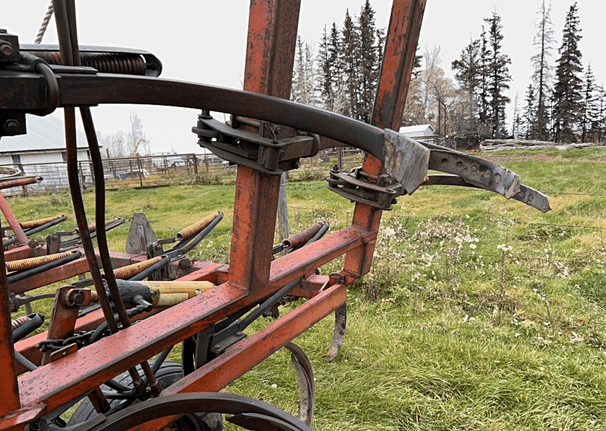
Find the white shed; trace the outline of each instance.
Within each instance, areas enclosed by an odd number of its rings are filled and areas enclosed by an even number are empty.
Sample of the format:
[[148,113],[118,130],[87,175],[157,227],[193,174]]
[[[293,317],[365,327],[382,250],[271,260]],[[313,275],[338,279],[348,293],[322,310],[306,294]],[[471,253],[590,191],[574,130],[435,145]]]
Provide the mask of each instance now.
[[437,137],[436,131],[434,127],[428,123],[424,125],[420,125],[401,127],[399,133],[417,141],[427,143],[436,143]]
[[[35,191],[66,189],[67,185],[66,155],[64,123],[59,119],[51,115],[43,117],[27,115],[26,122],[27,134],[9,137],[2,137],[0,141],[0,167],[12,168],[20,172],[14,177],[25,176],[39,176],[44,179],[41,183],[26,186],[28,190]],[[77,137],[78,159],[80,163],[81,180],[85,180],[87,184],[92,184],[92,178],[88,146],[84,132],[77,130]],[[22,191],[20,187],[1,191],[6,195],[18,194]]]

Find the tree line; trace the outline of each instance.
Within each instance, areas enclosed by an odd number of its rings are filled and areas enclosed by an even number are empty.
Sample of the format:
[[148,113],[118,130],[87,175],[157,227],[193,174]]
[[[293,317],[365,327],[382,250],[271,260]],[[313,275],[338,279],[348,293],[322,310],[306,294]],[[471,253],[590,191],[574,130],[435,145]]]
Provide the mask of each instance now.
[[385,30],[376,28],[375,19],[375,12],[368,0],[366,0],[358,15],[351,16],[348,9],[341,29],[333,22],[330,28],[324,27],[317,56],[315,56],[311,45],[299,38],[297,42],[291,96],[292,100],[316,106],[366,122],[370,122],[381,64],[385,35]]
[[[502,49],[503,25],[498,11],[484,19],[479,36],[462,49],[460,56],[450,64],[455,80],[449,79],[441,66],[440,47],[426,48],[422,55],[417,55],[402,121],[402,125],[432,124],[441,136],[455,137],[459,142],[477,143],[486,138],[506,138],[544,140],[567,143],[574,142],[600,142],[606,135],[606,93],[603,85],[598,83],[590,64],[584,67],[579,46],[581,32],[578,3],[572,4],[567,12],[557,59],[552,63],[555,41],[550,5],[544,0],[539,8],[534,41],[535,53],[530,59],[532,67],[531,82],[525,93],[522,108],[516,95],[512,120],[507,124],[506,107],[512,101],[506,95],[512,80],[509,70],[511,59]],[[317,57],[308,43],[298,39],[291,99],[370,122],[385,40],[385,30],[376,28],[373,8],[367,0],[357,15],[351,16],[348,9],[341,29],[334,23],[323,31]]]

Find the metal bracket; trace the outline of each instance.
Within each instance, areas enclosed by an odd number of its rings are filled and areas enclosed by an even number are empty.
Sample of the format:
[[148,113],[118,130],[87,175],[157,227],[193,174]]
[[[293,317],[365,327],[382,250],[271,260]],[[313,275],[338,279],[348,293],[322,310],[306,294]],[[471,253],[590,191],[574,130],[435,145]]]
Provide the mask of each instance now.
[[361,168],[357,168],[348,173],[342,172],[336,165],[329,172],[330,176],[327,180],[329,189],[334,192],[354,202],[364,203],[379,209],[390,210],[395,202],[395,197],[405,194],[402,185],[395,182],[389,175],[372,176],[365,173]]
[[[73,249],[81,245],[81,237],[77,229],[70,232],[58,231],[47,235],[45,239],[48,254],[52,254]],[[106,221],[105,230],[107,232],[119,226],[125,222],[124,218],[119,217],[117,218]],[[96,227],[90,226],[90,237],[92,238],[96,237],[97,233]]]
[[385,148],[386,152],[385,163],[385,172],[398,183],[401,184],[405,193],[410,195],[426,180],[429,161],[430,159],[430,151],[421,144],[401,134],[389,129],[385,129]]
[[4,29],[0,29],[0,63],[12,63],[20,61],[20,52],[19,47],[18,36],[10,34]]
[[[283,172],[298,168],[300,157],[311,157],[318,153],[320,147],[319,140],[311,136],[305,136],[297,135],[294,129],[272,124],[267,122],[250,120],[238,117],[232,117],[231,126],[214,119],[209,115],[204,113],[198,117],[198,125],[191,130],[199,136],[199,145],[207,148],[220,157],[231,162],[246,166],[268,174],[279,175]],[[258,134],[239,127],[243,124],[248,125],[258,129]]]

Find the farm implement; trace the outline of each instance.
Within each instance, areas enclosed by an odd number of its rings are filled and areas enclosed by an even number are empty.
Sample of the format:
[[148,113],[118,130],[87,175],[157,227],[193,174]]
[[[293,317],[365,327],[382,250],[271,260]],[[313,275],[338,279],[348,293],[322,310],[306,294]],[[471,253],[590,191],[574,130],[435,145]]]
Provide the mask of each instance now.
[[[347,286],[369,272],[382,212],[420,187],[438,184],[481,188],[547,212],[550,208],[546,196],[522,184],[518,175],[498,165],[447,148],[419,143],[398,134],[426,0],[394,0],[371,125],[289,101],[300,4],[298,0],[251,0],[243,91],[162,79],[160,61],[150,53],[136,50],[79,46],[74,0],[54,0],[53,5],[60,46],[20,45],[17,35],[0,31],[0,134],[7,136],[27,133],[26,114],[47,115],[60,108],[64,109],[66,150],[71,196],[78,229],[76,249],[58,234],[45,245],[12,247],[0,255],[0,365],[1,375],[0,430],[162,430],[220,430],[224,420],[252,430],[309,430],[313,415],[314,381],[310,360],[292,340],[329,314],[335,314],[334,336],[327,358],[338,355],[345,338]],[[105,196],[102,162],[90,108],[102,104],[142,104],[192,108],[200,114],[193,129],[200,145],[237,166],[230,263],[191,262],[186,255],[220,221],[222,214],[212,214],[180,234],[174,247],[164,250],[170,241],[150,237],[141,223],[133,233],[131,253],[110,253],[104,229],[96,229],[97,247],[95,251],[80,191],[76,149],[75,111],[80,113],[89,144],[95,182],[95,226],[105,226]],[[362,167],[346,173],[335,167],[327,173],[329,188],[355,204],[351,226],[328,234],[328,224],[320,223],[276,246],[274,236],[281,173],[298,168],[300,160],[336,146],[352,146],[367,153]],[[262,401],[218,392],[284,346],[292,353],[301,391],[299,419]],[[28,338],[26,334],[41,324],[42,317],[34,313],[13,322],[11,318],[11,296],[84,274],[89,277],[57,288],[48,331]],[[49,255],[50,250],[72,260],[16,281],[9,262]],[[276,320],[254,334],[245,335],[244,330],[263,314]],[[317,268],[345,255],[342,270],[328,275],[318,274]],[[287,313],[281,313],[280,303],[290,297],[307,299]],[[166,360],[172,347],[182,344],[182,363]],[[224,124],[213,118],[214,111],[229,114],[231,120]],[[67,423],[60,416],[81,401]]]

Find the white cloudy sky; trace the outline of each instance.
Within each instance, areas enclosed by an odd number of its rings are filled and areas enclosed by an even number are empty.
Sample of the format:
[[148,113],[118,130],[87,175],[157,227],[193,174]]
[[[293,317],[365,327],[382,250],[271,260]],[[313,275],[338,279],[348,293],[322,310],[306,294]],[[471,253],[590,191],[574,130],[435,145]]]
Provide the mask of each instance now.
[[[206,83],[225,87],[240,88],[243,74],[249,0],[174,0],[170,2],[152,2],[140,0],[89,0],[77,2],[80,44],[121,46],[145,49],[160,57],[164,66],[162,77]],[[426,47],[441,46],[442,66],[450,74],[450,63],[459,56],[464,46],[479,35],[483,20],[496,10],[502,18],[504,36],[503,51],[513,59],[510,69],[512,77],[510,96],[512,100],[518,90],[521,105],[531,72],[529,59],[535,51],[532,45],[538,9],[542,0],[427,0],[420,41],[421,51]],[[134,106],[114,107],[95,107],[93,112],[98,130],[105,134],[129,129],[129,112],[135,112],[140,116],[154,152],[200,152],[195,135],[190,131],[198,113],[182,109]],[[317,47],[324,25],[341,24],[348,7],[351,15],[358,14],[364,0],[302,0],[299,32],[302,38]],[[578,0],[583,38],[580,45],[584,64],[591,63],[599,82],[606,81],[606,60],[600,49],[604,38],[603,19],[606,14],[606,2],[599,0]],[[0,26],[19,36],[22,43],[33,43],[49,0],[2,1],[4,7],[0,16]],[[555,28],[556,48],[560,45],[564,18],[573,0],[552,0],[552,19]],[[373,0],[377,27],[387,27],[391,8],[391,0]],[[51,24],[43,42],[56,43],[55,27]],[[558,58],[555,49],[552,58]]]

